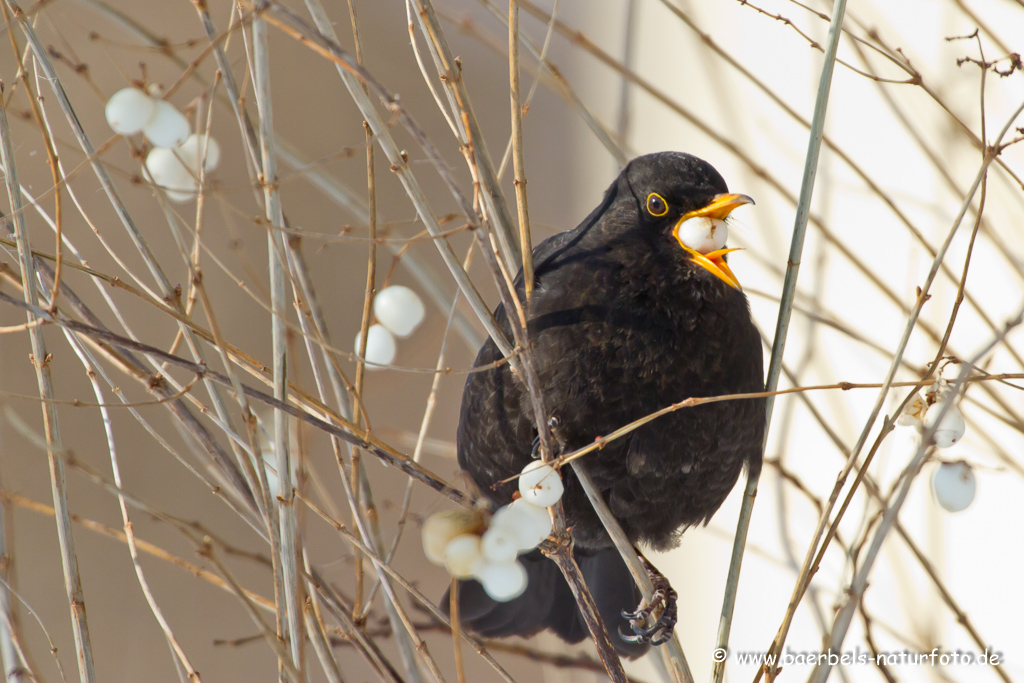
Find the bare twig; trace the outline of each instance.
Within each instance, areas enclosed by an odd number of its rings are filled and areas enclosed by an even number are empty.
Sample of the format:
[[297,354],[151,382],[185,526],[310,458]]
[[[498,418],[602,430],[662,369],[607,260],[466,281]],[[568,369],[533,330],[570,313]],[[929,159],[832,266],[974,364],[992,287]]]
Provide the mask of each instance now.
[[[778,632],[768,652],[776,656],[780,652],[796,609],[827,542],[816,552],[833,506],[859,456],[888,393],[919,315],[947,250],[990,166],[996,156],[999,142],[1024,108],[1023,102],[1009,118],[1000,133],[995,145],[986,153],[970,190],[943,244],[934,260],[924,283],[918,290],[918,297],[892,360],[883,386],[861,433],[845,465],[839,475],[824,512],[820,518],[803,564],[788,608]],[[830,526],[833,530],[856,490],[854,485],[848,493],[839,514]],[[891,419],[888,426],[879,437],[872,449],[872,454],[891,425]],[[998,334],[995,338],[997,344],[1006,334]],[[778,668],[768,672],[770,678],[777,674]],[[907,472],[917,472],[915,467]],[[863,473],[866,462],[860,468]],[[903,403],[910,400],[909,394]],[[863,477],[858,473],[858,480]]]
[[611,681],[615,683],[626,683],[627,679],[620,660],[612,644],[606,628],[598,614],[597,607],[590,593],[582,579],[581,573],[572,554],[572,546],[571,539],[566,539],[555,544],[555,549],[551,551],[545,550],[545,554],[557,564],[568,584],[578,605],[597,649],[599,657]]
[[464,666],[459,635],[460,629],[459,602],[458,596],[459,592],[458,585],[458,579],[453,578],[451,582],[450,591],[449,608],[455,663],[458,683],[466,683]]
[[[41,331],[32,325],[28,330],[32,350],[30,359],[34,367],[40,396],[43,400],[42,409],[48,456],[51,487],[54,503],[66,595],[71,617],[81,681],[96,681],[91,642],[86,614],[85,603],[72,531],[63,463],[57,454],[63,451],[56,407],[50,400],[54,397],[49,355]],[[6,107],[0,105],[0,140],[5,182],[18,244],[18,252],[25,302],[28,307],[38,308],[38,295],[35,286],[36,270],[24,218],[23,205],[7,116]],[[31,323],[37,316],[29,311],[27,320]],[[15,14],[21,9],[14,5]]]
[[512,130],[511,141],[513,157],[514,178],[518,215],[522,269],[527,309],[533,292],[534,280],[532,248],[526,187],[525,166],[523,149],[522,108],[520,99],[519,36],[519,13],[518,0],[509,0],[509,45],[510,91]]
[[[152,613],[160,626],[172,651],[188,674],[189,680],[198,683],[201,679],[199,673],[192,664],[159,606],[146,578],[140,560],[132,523],[129,516],[127,503],[123,495],[118,494],[118,499],[123,523],[124,533],[137,579]],[[121,471],[117,456],[112,421],[108,410],[105,406],[101,406],[102,423],[106,434],[114,482],[118,488],[122,487]],[[83,349],[75,341],[72,334],[68,333],[69,341],[82,362],[98,402],[103,403],[103,394],[93,365]],[[59,286],[59,282],[55,282],[55,291]]]
[[[266,23],[258,17],[252,21],[252,33],[255,93],[259,113],[258,128],[265,210],[268,223],[268,252],[272,315],[271,323],[273,386],[273,396],[280,401],[287,400],[288,368],[286,333],[284,322],[286,307],[285,251],[282,235],[272,227],[284,225],[284,214],[278,189],[272,102],[270,89],[269,58]],[[286,619],[283,634],[291,655],[291,664],[302,678],[305,670],[304,646],[305,642],[304,623],[302,612],[303,592],[297,565],[300,551],[294,503],[288,417],[284,411],[274,410],[273,444],[279,487],[277,502],[280,545],[280,554],[275,553],[275,581],[279,561],[281,586],[277,594]]]
[[[34,668],[29,662],[22,645],[23,640],[18,613],[12,600],[14,580],[13,521],[11,514],[11,502],[5,498],[0,498],[0,661],[3,665],[3,675],[7,679],[18,683],[35,679]],[[0,492],[3,485],[0,481]]]
[[[933,436],[946,413],[953,407],[958,392],[970,370],[969,365],[965,364],[961,368],[959,375],[951,385],[946,398],[938,408],[938,414],[931,426],[924,429],[917,451],[901,474],[899,487],[886,509],[846,593],[824,648],[825,652],[836,652],[840,650],[852,619],[866,589],[869,576],[884,540],[896,521],[896,517],[929,451]],[[991,341],[971,361],[971,365],[984,357],[1001,339],[1024,320],[1024,301],[1018,312]],[[810,679],[814,683],[824,683],[831,668],[827,657],[815,669]],[[1006,672],[996,669],[1007,681]]]
[[[312,425],[325,432],[366,450],[439,492],[459,504],[468,506],[470,502],[466,495],[446,483],[440,478],[377,439],[358,430],[348,431],[247,385],[242,386],[246,395]],[[227,376],[200,365],[169,354],[161,350],[117,335],[105,330],[72,320],[54,319],[44,309],[26,304],[0,292],[0,300],[45,318],[51,322],[97,339],[108,341],[143,353],[157,359],[168,362],[225,386],[231,386],[231,381]]]
[[[809,216],[835,61],[845,13],[846,0],[835,0],[825,51],[825,57],[820,76],[804,167],[787,268],[766,382],[766,391],[774,391],[778,385],[795,296],[796,285]],[[761,468],[750,467],[748,474],[732,554],[716,647],[727,650],[743,552]],[[766,426],[762,452],[766,449],[768,433],[775,398],[769,396],[766,400]],[[720,683],[724,674],[725,660],[714,662],[713,681]]]
[[454,58],[430,0],[413,0],[418,8],[417,16],[421,29],[429,39],[432,57],[451,97],[452,107],[456,109],[461,127],[461,143],[468,146],[464,153],[474,172],[479,177],[486,215],[493,227],[500,246],[500,253],[509,271],[514,271],[520,262],[519,247],[513,236],[511,216],[500,188],[495,171],[461,74],[461,64]]
[[[635,582],[640,588],[645,600],[650,605],[653,597],[654,587],[649,574],[633,545],[629,541],[618,522],[601,496],[588,471],[579,462],[573,462],[572,466],[574,471],[603,525],[626,564]],[[670,639],[662,645],[659,653],[663,656],[668,673],[672,676],[672,683],[690,683],[694,680],[677,635],[673,629]]]

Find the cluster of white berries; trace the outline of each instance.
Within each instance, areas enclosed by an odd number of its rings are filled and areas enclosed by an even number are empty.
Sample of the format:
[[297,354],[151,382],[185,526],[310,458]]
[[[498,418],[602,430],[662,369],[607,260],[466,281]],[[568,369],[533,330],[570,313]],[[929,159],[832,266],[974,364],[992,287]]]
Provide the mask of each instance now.
[[191,133],[188,119],[168,101],[156,98],[136,87],[127,87],[114,94],[107,102],[105,112],[108,123],[115,132],[124,135],[132,135],[141,131],[153,146],[146,159],[145,166],[154,183],[164,188],[170,200],[181,202],[193,198],[198,190],[197,180],[203,171],[208,173],[214,170],[219,162],[220,152],[219,145],[209,134],[201,135]]
[[366,369],[378,369],[379,365],[390,365],[395,357],[397,350],[396,337],[406,339],[418,328],[425,316],[425,308],[421,299],[412,289],[399,285],[392,285],[383,289],[374,297],[373,311],[378,322],[370,326],[367,332],[367,349],[364,355],[361,345],[361,334],[357,333],[354,343],[355,352],[371,363],[366,365]]
[[[946,380],[939,378],[925,396],[916,393],[897,420],[897,425],[913,427],[921,432],[933,429],[933,444],[940,449],[947,449],[960,441],[965,434],[966,428],[964,417],[956,404],[951,404],[955,398]],[[937,502],[944,509],[951,512],[958,512],[967,508],[973,501],[976,491],[976,480],[972,467],[963,460],[954,462],[944,462],[936,469],[932,479],[932,488]],[[945,413],[940,419],[939,415],[946,403],[951,403]]]
[[686,220],[679,226],[678,239],[686,246],[702,254],[707,254],[724,248],[728,238],[728,226],[724,220],[702,216],[697,216]]
[[564,491],[562,480],[555,469],[540,461],[533,461],[525,467],[519,479],[520,498],[496,511],[489,521],[478,511],[452,510],[435,513],[424,522],[422,533],[425,554],[430,561],[445,566],[453,577],[459,579],[476,579],[493,600],[504,602],[520,596],[527,587],[527,572],[516,556],[536,548],[552,531],[552,521],[547,508],[558,502]]

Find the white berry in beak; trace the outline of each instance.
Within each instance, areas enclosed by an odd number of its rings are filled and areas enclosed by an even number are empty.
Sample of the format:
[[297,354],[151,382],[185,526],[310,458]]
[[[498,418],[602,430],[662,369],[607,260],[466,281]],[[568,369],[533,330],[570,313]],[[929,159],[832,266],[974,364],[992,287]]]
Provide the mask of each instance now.
[[728,227],[724,220],[703,216],[695,216],[682,222],[678,228],[678,239],[684,245],[702,254],[706,254],[723,248],[728,238]]

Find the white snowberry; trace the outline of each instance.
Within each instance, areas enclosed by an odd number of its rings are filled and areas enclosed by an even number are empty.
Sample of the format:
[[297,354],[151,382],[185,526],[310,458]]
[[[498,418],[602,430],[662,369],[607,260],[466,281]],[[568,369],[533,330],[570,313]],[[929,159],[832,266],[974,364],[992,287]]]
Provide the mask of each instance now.
[[381,290],[374,298],[374,313],[380,323],[396,336],[400,338],[407,338],[418,327],[425,317],[425,309],[422,301],[416,292],[407,287],[399,285],[392,285]]
[[388,365],[394,360],[397,349],[396,341],[389,330],[380,324],[374,324],[368,329],[367,342],[367,352],[362,354],[361,335],[357,333],[354,344],[357,355],[363,356],[368,363],[365,367],[369,369],[380,369],[379,365]]
[[127,87],[114,94],[108,101],[105,108],[106,119],[111,128],[117,133],[124,135],[131,135],[140,131],[152,117],[156,110],[156,102],[139,88]]
[[487,562],[504,563],[511,562],[517,557],[519,548],[519,541],[516,534],[511,530],[505,527],[492,525],[483,535],[481,541],[481,553]]
[[459,509],[457,510],[443,510],[430,515],[424,522],[421,530],[424,553],[428,560],[439,565],[443,565],[445,561],[445,549],[449,542],[457,536],[474,532],[480,525],[479,515],[472,511]]
[[488,595],[494,600],[500,602],[506,602],[512,600],[520,595],[525,591],[528,581],[527,573],[522,564],[514,560],[507,563],[501,563],[485,562],[478,567],[476,577]]
[[514,533],[517,539],[519,552],[530,551],[550,535],[552,528],[552,521],[547,509],[533,504],[521,498],[498,510],[494,515],[491,521],[491,528],[504,528]]
[[937,448],[947,448],[958,442],[964,435],[966,428],[964,417],[956,405],[951,405],[937,425],[935,424],[944,403],[940,401],[930,406],[925,414],[923,424],[925,429],[935,428],[933,440]]
[[188,136],[178,148],[178,152],[181,157],[193,170],[197,177],[199,176],[200,160],[205,157],[205,163],[204,168],[207,173],[213,171],[219,163],[220,155],[219,144],[208,134],[201,135],[193,133]]
[[905,407],[902,413],[897,419],[898,426],[921,426],[928,407],[926,400],[918,392],[914,396],[911,400]]
[[477,569],[484,561],[481,552],[481,537],[475,534],[461,534],[451,539],[444,548],[444,564],[448,571],[454,578],[463,579],[473,578],[476,574]]
[[155,147],[172,148],[182,144],[189,135],[189,123],[186,117],[169,102],[165,100],[157,100],[154,115],[144,124],[143,131],[145,135]]
[[728,238],[728,228],[725,221],[703,216],[698,216],[686,220],[678,228],[678,239],[686,246],[700,253],[705,254],[721,249],[725,246]]
[[148,171],[154,183],[165,190],[169,198],[175,201],[184,201],[194,196],[196,187],[194,178],[172,149],[155,147],[148,153],[145,164]]
[[519,480],[519,489],[523,499],[539,507],[548,507],[555,504],[561,497],[564,491],[563,483],[558,473],[550,466],[539,460],[530,462],[523,470]]
[[932,480],[932,489],[938,504],[944,509],[950,512],[958,512],[968,508],[975,498],[976,490],[976,480],[973,470],[969,464],[963,461],[949,463],[943,463],[935,470]]

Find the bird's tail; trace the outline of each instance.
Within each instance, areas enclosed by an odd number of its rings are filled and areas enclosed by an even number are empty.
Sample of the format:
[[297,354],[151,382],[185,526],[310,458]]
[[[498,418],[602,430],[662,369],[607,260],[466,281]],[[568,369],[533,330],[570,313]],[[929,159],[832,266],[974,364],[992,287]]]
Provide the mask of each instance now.
[[[566,641],[574,644],[584,639],[589,633],[572,593],[556,564],[542,555],[538,549],[518,558],[527,570],[528,586],[522,596],[508,602],[497,602],[489,597],[477,581],[459,582],[459,612],[462,626],[486,638],[496,638],[516,635],[526,637],[548,629]],[[646,653],[650,645],[626,641],[619,634],[620,628],[627,633],[631,632],[628,623],[621,615],[622,611],[635,611],[641,596],[624,562],[615,548],[596,550],[575,549],[574,555],[616,649],[621,655],[634,658]],[[449,606],[449,593],[447,591],[440,605],[447,613]]]

